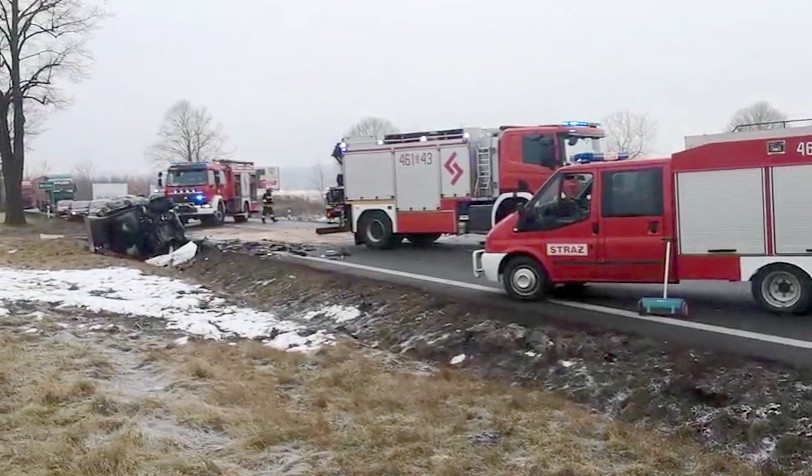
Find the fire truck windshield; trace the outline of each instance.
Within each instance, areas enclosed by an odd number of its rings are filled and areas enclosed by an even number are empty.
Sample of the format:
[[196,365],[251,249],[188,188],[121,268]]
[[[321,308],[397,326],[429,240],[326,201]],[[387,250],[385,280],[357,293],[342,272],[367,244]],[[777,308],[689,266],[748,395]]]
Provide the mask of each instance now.
[[182,186],[203,185],[208,183],[208,171],[204,169],[178,169],[174,170],[170,170],[167,179],[167,185],[172,186]]
[[593,152],[598,153],[602,152],[601,147],[601,138],[572,136],[565,135],[562,142],[565,144],[565,157],[566,163],[572,163],[572,158],[575,154],[587,152]]

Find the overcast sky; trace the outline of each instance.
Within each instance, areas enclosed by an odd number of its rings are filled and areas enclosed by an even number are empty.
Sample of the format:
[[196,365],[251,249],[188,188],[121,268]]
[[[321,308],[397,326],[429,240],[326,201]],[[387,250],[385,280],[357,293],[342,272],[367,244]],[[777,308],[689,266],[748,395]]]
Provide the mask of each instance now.
[[366,114],[387,117],[402,129],[549,123],[567,120],[597,120],[621,108],[648,113],[660,123],[656,152],[666,154],[682,148],[684,134],[719,132],[736,109],[763,98],[793,117],[812,117],[812,63],[808,50],[812,1],[684,0],[677,2],[633,0],[596,1],[482,0],[415,0],[399,2],[364,0],[111,0],[113,15],[88,45],[96,59],[91,78],[71,89],[74,105],[50,118],[47,132],[36,140],[27,160],[49,162],[52,172],[71,172],[73,164],[90,159],[104,172],[148,172],[150,165],[142,153],[153,140],[164,111],[181,97],[208,107],[229,135],[239,157],[265,165],[298,165],[329,160],[329,151],[345,129]]

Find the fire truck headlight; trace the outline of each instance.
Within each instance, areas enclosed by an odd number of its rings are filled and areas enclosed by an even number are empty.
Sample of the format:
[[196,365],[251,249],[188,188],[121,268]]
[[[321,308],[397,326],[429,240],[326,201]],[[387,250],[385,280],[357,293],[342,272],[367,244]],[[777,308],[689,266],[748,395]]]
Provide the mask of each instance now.
[[200,206],[202,207],[200,208],[211,208],[211,204],[204,204]]

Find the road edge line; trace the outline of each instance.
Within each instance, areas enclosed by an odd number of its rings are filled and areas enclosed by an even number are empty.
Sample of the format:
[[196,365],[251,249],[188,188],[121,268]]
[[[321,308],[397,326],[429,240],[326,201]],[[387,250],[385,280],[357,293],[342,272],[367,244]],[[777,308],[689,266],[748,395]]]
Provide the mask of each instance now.
[[[548,299],[549,303],[572,308],[661,324],[668,325],[736,337],[805,349],[812,349],[812,341],[808,341],[714,325],[690,321],[657,316],[643,316],[627,310],[578,302],[554,299]],[[308,261],[357,269],[375,273],[394,276],[466,289],[498,294],[502,294],[502,289],[412,273],[324,258],[291,254],[291,257],[301,261]]]

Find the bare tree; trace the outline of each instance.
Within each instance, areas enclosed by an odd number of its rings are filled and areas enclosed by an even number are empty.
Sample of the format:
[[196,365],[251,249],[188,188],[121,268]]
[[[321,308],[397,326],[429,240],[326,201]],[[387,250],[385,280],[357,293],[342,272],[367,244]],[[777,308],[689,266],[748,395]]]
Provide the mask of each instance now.
[[46,175],[50,172],[51,168],[47,161],[43,160],[43,161],[34,162],[30,162],[25,164],[24,175],[24,180],[31,180],[38,177]]
[[624,109],[611,115],[602,120],[607,134],[608,144],[607,150],[617,152],[627,152],[631,159],[648,153],[655,141],[657,133],[657,122],[644,113],[633,113]]
[[75,165],[74,169],[78,177],[81,178],[91,180],[94,176],[96,168],[94,162],[91,160],[85,160]]
[[345,137],[354,136],[368,136],[381,137],[385,135],[399,132],[399,129],[390,121],[382,118],[374,117],[365,117],[346,131]]
[[76,199],[88,199],[92,197],[92,184],[95,178],[95,173],[96,167],[92,160],[85,160],[75,165],[74,169],[75,173],[74,182],[76,186]]
[[[727,130],[736,132],[785,128],[787,117],[783,112],[774,107],[768,101],[758,101],[748,106],[738,110],[733,115],[727,125]],[[744,127],[738,127],[745,125]]]
[[43,114],[50,109],[67,105],[67,99],[62,96],[55,83],[59,76],[76,81],[83,79],[90,57],[84,48],[88,35],[104,15],[99,8],[86,5],[85,0],[0,0],[0,156],[7,201],[5,223],[10,224],[24,224],[26,220],[24,215],[21,185],[25,165],[26,133],[33,132],[25,120],[36,118],[37,114],[27,114],[28,107],[34,107]]
[[222,126],[214,122],[212,116],[204,106],[196,107],[188,100],[179,100],[166,113],[158,132],[159,140],[147,150],[147,154],[150,158],[160,164],[176,161],[196,162],[213,160],[225,158],[231,154],[225,150],[226,137],[222,130]]
[[311,178],[314,189],[321,191],[325,190],[325,173],[324,168],[321,161],[313,166]]

